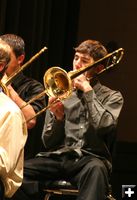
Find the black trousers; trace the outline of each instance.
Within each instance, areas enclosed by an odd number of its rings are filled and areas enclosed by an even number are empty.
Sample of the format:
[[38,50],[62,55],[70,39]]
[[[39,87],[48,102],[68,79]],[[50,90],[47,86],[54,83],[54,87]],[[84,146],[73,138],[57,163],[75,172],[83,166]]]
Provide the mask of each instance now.
[[108,188],[109,182],[109,173],[108,169],[111,165],[107,167],[103,159],[100,159],[93,156],[85,156],[79,159],[74,158],[69,155],[60,155],[62,156],[44,157],[38,157],[25,161],[24,176],[24,180],[22,185],[20,189],[16,193],[12,199],[17,200],[39,200],[43,198],[42,191],[43,182],[56,180],[65,179],[70,181],[74,184],[76,184],[79,190],[79,195],[77,200],[105,200]]

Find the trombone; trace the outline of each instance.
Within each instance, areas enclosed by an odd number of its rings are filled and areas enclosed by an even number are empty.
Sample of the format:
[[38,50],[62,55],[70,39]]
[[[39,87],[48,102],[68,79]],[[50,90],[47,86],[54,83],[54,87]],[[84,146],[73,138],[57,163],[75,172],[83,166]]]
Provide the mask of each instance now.
[[[96,61],[91,65],[88,65],[81,68],[77,70],[68,72],[68,73],[64,70],[61,68],[56,66],[54,67],[49,68],[45,73],[43,78],[45,90],[41,93],[36,96],[29,101],[22,107],[20,108],[22,109],[26,106],[42,96],[46,94],[50,97],[56,97],[57,99],[53,104],[57,102],[58,100],[62,100],[65,99],[71,95],[73,89],[72,86],[72,80],[83,73],[91,69],[96,70],[96,67],[100,65],[104,66],[103,67],[98,73],[95,73],[95,75],[98,75],[115,66],[120,62],[122,58],[124,53],[124,49],[123,48],[119,48],[113,52],[108,54],[104,57]],[[48,109],[51,105],[52,104],[49,105],[38,112],[36,114],[33,118],[27,120],[29,121],[33,119],[35,117],[39,115]],[[93,78],[95,77],[91,77],[91,79]]]
[[43,47],[40,51],[33,56],[24,64],[19,68],[12,74],[8,77],[8,79],[3,82],[5,83],[0,83],[1,87],[2,85],[3,91],[5,91],[6,94],[7,92],[7,91],[6,87],[10,84],[11,84],[15,77],[27,67],[35,60],[43,53],[45,52],[46,49],[47,51],[47,47]]

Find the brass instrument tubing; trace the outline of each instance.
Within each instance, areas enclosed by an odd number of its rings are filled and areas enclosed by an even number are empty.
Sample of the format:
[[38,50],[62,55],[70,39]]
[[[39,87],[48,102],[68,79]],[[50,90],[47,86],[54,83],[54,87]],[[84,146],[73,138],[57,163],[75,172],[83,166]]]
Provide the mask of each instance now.
[[8,86],[10,83],[11,85],[11,83],[16,76],[21,72],[35,60],[46,50],[47,50],[47,47],[42,48],[38,53],[36,53],[32,58],[31,56],[30,60],[28,60],[25,64],[20,67],[22,68],[18,68],[12,75],[11,73],[11,77],[10,75],[7,81],[6,80],[5,86]]

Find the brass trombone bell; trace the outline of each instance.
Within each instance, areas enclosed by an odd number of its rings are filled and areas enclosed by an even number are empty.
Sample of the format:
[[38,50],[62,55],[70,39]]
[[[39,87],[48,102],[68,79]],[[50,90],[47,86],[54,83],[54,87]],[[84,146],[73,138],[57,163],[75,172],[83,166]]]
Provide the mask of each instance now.
[[44,82],[44,87],[45,85],[47,95],[50,96],[56,97],[62,99],[67,97],[71,94],[72,90],[72,83],[71,78],[67,72],[59,67],[52,67],[47,70],[43,78]]
[[[71,95],[72,91],[72,80],[80,75],[85,72],[91,69],[96,70],[96,67],[100,65],[104,66],[103,67],[96,75],[98,75],[107,70],[113,67],[119,63],[122,58],[124,53],[124,49],[123,48],[119,48],[113,52],[108,54],[104,57],[96,61],[91,65],[88,65],[77,70],[73,71],[67,73],[66,71],[61,68],[56,66],[54,67],[49,68],[45,73],[43,78],[45,89],[45,91],[38,95],[33,98],[25,104],[22,108],[39,98],[43,95],[47,94],[50,98],[50,96],[58,98],[56,99],[58,100],[62,100],[66,98]],[[44,108],[40,111],[38,113],[37,112],[35,117],[39,115],[52,105],[48,105],[48,106]],[[91,77],[91,79],[93,78],[95,77]],[[32,118],[28,120],[28,121],[32,119]]]

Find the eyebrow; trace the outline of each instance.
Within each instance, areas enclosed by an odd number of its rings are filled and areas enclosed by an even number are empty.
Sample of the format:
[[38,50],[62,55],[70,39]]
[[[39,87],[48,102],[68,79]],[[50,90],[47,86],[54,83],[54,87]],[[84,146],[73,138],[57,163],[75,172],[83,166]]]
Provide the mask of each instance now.
[[80,56],[77,54],[75,54],[74,57],[81,57],[83,59],[90,60],[90,57]]

